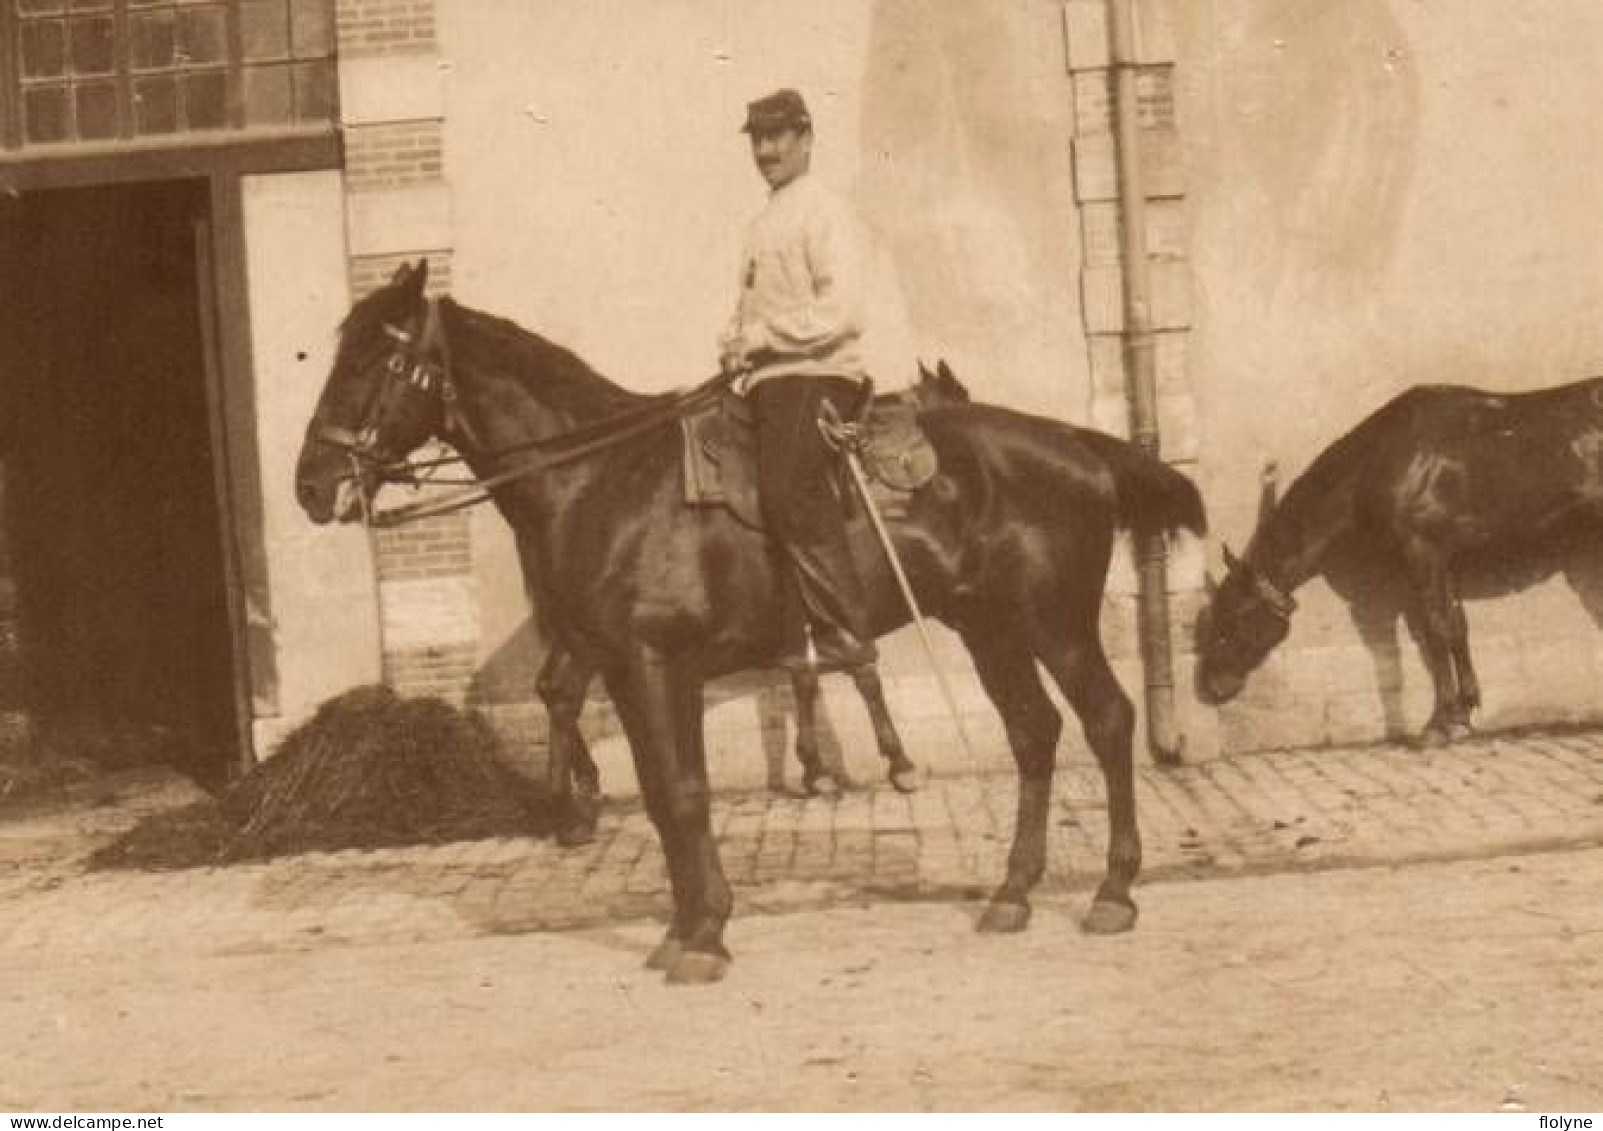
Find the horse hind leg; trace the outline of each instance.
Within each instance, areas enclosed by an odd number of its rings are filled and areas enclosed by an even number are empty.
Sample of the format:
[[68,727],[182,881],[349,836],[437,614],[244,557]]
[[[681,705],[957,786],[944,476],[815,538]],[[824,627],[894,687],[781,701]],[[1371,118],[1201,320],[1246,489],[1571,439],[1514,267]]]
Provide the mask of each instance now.
[[1084,734],[1103,775],[1108,805],[1109,829],[1107,871],[1082,926],[1087,933],[1110,934],[1131,929],[1139,912],[1129,890],[1141,869],[1142,849],[1136,814],[1132,747],[1135,709],[1112,672],[1102,649],[1093,623],[1067,641],[1037,638],[1036,651],[1080,720]]
[[1457,696],[1449,721],[1449,738],[1456,739],[1468,737],[1474,733],[1472,714],[1481,705],[1481,690],[1470,652],[1467,618],[1456,586],[1450,583],[1449,596],[1450,607],[1448,623],[1450,656],[1457,685]]
[[1454,717],[1462,712],[1460,689],[1454,663],[1454,614],[1447,571],[1438,554],[1428,545],[1417,541],[1405,547],[1403,556],[1412,591],[1412,619],[1423,657],[1433,683],[1434,704],[1431,716],[1419,737],[1419,745],[1427,747],[1445,746],[1453,741]]
[[1029,895],[1045,873],[1046,842],[1057,742],[1061,732],[1061,717],[1041,685],[1034,658],[1021,643],[1027,638],[1025,630],[1013,631],[995,621],[988,621],[981,627],[963,627],[959,632],[972,657],[983,687],[1001,715],[1018,772],[1018,792],[1015,828],[1004,880],[993,894],[975,929],[989,933],[1014,932],[1025,929],[1030,917]]

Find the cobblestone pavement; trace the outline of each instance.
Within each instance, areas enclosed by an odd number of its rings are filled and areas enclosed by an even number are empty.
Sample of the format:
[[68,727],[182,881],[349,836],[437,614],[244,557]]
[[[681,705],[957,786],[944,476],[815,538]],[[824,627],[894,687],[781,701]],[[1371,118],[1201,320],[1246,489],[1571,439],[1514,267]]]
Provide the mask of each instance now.
[[[394,850],[309,855],[260,864],[161,873],[84,871],[84,856],[146,813],[192,799],[180,782],[157,774],[69,812],[0,819],[0,950],[88,953],[134,947],[224,954],[560,930],[662,917],[668,902],[654,834],[637,803],[609,805],[596,844],[566,851],[545,840],[506,839]],[[1487,737],[1435,752],[1392,746],[1265,753],[1168,770],[1146,764],[1138,776],[1138,798],[1148,881],[1463,859],[1603,844],[1603,733]],[[1013,820],[1014,778],[1007,775],[935,778],[910,797],[880,785],[827,800],[751,794],[720,798],[714,810],[726,869],[736,890],[738,916],[885,902],[981,898],[1001,876]],[[1080,893],[1100,878],[1107,830],[1100,777],[1093,765],[1072,764],[1059,769],[1046,894]]]

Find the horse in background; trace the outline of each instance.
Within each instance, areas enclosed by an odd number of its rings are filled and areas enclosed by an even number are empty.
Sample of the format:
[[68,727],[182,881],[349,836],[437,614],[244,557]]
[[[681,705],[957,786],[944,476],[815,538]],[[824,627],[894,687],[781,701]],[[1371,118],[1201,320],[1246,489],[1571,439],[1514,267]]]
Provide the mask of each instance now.
[[1481,703],[1481,687],[1472,660],[1461,594],[1461,572],[1467,560],[1517,562],[1556,537],[1599,525],[1603,515],[1603,377],[1536,391],[1504,395],[1461,386],[1423,385],[1401,393],[1323,451],[1292,484],[1281,502],[1262,508],[1257,529],[1239,559],[1225,547],[1226,572],[1199,620],[1199,687],[1205,699],[1219,704],[1239,695],[1247,678],[1285,638],[1297,605],[1292,595],[1306,581],[1331,569],[1339,555],[1362,552],[1402,575],[1407,584],[1409,617],[1433,684],[1434,708],[1418,739],[1424,746],[1442,746],[1472,733],[1472,714]]
[[[569,848],[594,840],[602,792],[599,769],[577,724],[596,672],[549,632],[535,604],[548,647],[535,687],[548,715],[547,793],[558,816],[555,839]],[[812,796],[836,796],[845,784],[821,758],[817,720],[820,689],[818,673],[798,668],[789,672],[796,723],[794,746],[804,792]],[[917,787],[918,769],[908,756],[887,706],[877,668],[865,665],[847,671],[866,706],[889,781],[899,792],[911,792]],[[880,393],[875,402],[908,401],[921,411],[942,405],[971,403],[971,395],[943,358],[932,369],[919,360],[917,381],[903,390]],[[537,567],[537,557],[519,536],[518,547],[527,579]],[[531,584],[531,599],[538,599]]]
[[[713,830],[703,725],[704,684],[719,675],[772,663],[781,650],[788,604],[785,563],[770,539],[721,509],[686,510],[679,420],[688,397],[640,397],[608,381],[569,351],[511,323],[446,299],[425,299],[426,264],[406,267],[351,309],[297,461],[296,496],[311,522],[358,521],[383,482],[413,474],[406,458],[433,437],[459,451],[534,560],[532,579],[555,634],[601,676],[626,730],[647,811],[665,854],[674,912],[664,938],[647,962],[676,983],[717,981],[730,960],[722,938],[733,904]],[[1051,675],[1080,721],[1105,782],[1109,827],[1106,869],[1082,926],[1089,933],[1128,931],[1138,915],[1130,889],[1141,867],[1132,754],[1134,710],[1102,651],[1099,618],[1116,529],[1148,534],[1206,527],[1202,500],[1190,480],[1127,442],[1090,430],[993,406],[971,403],[928,409],[919,418],[940,467],[889,526],[921,608],[958,632],[1005,727],[1018,775],[1017,817],[1005,874],[976,926],[983,931],[1022,931],[1030,917],[1029,895],[1043,875],[1061,717],[1042,685],[1037,664]],[[848,534],[862,567],[876,636],[907,623],[908,614],[866,515],[855,513]]]

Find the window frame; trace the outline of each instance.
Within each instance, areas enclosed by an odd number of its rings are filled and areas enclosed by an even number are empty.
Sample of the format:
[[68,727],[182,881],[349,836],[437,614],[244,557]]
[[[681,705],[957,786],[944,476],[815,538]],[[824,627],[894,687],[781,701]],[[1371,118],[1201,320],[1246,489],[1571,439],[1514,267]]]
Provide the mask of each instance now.
[[[287,44],[283,60],[245,58],[244,0],[211,0],[224,10],[226,47],[222,62],[188,69],[180,65],[136,72],[132,66],[134,46],[130,16],[145,10],[143,5],[130,10],[130,0],[108,0],[113,24],[114,71],[108,76],[94,76],[90,81],[115,83],[115,136],[90,140],[75,137],[49,142],[30,142],[26,136],[25,93],[31,88],[63,86],[72,98],[80,82],[69,67],[62,76],[33,81],[24,77],[21,56],[21,31],[28,17],[21,15],[17,0],[0,0],[0,163],[23,159],[71,157],[99,151],[227,144],[245,138],[302,137],[335,133],[339,125],[337,53],[334,0],[320,0],[328,8],[322,21],[328,54],[303,57],[296,56],[295,0],[284,0]],[[225,75],[223,125],[198,129],[186,126],[167,131],[142,133],[136,128],[134,84],[168,74],[179,84],[188,76],[218,73]],[[309,63],[326,65],[329,88],[326,115],[296,120],[296,94],[291,89],[289,117],[282,121],[251,124],[246,89],[247,74],[255,68],[292,71]],[[64,2],[63,21],[72,18],[71,5]]]

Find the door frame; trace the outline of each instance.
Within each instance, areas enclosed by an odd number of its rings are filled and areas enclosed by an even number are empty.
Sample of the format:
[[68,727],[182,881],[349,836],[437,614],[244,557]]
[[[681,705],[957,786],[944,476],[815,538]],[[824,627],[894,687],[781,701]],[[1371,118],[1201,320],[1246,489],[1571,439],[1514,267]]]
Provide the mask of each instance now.
[[218,517],[229,652],[234,749],[224,772],[241,775],[257,763],[254,721],[278,713],[279,685],[266,556],[243,205],[242,176],[255,173],[340,167],[341,146],[318,139],[317,143],[222,146],[91,158],[0,161],[0,191],[105,186],[146,181],[205,181],[206,217],[197,223],[195,264],[212,474],[211,492]]
[[197,286],[214,500],[219,516],[220,553],[228,628],[235,758],[231,770],[243,775],[257,762],[253,736],[256,699],[264,697],[276,700],[276,673],[271,656],[253,657],[250,642],[251,592],[265,592],[265,562],[260,577],[250,577],[252,545],[260,559],[262,538],[244,539],[252,509],[256,517],[253,529],[260,530],[260,503],[251,508],[249,499],[260,498],[252,387],[245,377],[253,372],[245,272],[242,207],[238,173],[214,172],[208,179],[208,216],[195,222]]

